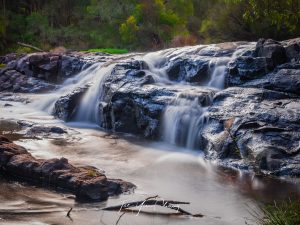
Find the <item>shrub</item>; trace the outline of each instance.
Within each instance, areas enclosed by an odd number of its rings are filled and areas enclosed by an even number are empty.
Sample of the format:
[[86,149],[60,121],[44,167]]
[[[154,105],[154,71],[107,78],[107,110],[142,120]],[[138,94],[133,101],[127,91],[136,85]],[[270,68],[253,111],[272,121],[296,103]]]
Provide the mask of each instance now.
[[262,219],[256,212],[254,216],[255,217],[258,225],[299,225],[300,223],[300,201],[298,200],[290,200],[277,204],[275,201],[274,205],[270,205],[262,207],[261,208],[262,213],[263,211],[263,215]]

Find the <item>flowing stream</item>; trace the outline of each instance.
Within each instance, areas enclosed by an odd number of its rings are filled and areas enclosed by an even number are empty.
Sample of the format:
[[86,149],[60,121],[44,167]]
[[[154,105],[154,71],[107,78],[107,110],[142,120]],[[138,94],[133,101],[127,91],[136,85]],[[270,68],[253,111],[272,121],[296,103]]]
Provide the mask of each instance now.
[[[196,52],[208,53],[213,50],[211,46],[197,46],[177,49],[171,49],[136,57],[145,61],[148,66],[147,73],[152,74],[157,85],[177,87],[179,91],[175,99],[171,101],[164,111],[162,118],[162,142],[149,142],[130,135],[122,134],[117,136],[106,133],[97,126],[102,119],[98,112],[99,104],[104,97],[102,89],[103,83],[114,67],[114,58],[108,63],[96,63],[72,78],[66,80],[59,89],[54,92],[42,95],[23,95],[33,102],[29,104],[11,101],[12,107],[1,108],[1,121],[17,120],[28,121],[40,124],[65,127],[72,135],[61,142],[48,137],[26,139],[21,137],[15,138],[16,143],[28,148],[34,156],[43,158],[64,157],[76,165],[90,165],[105,170],[108,177],[119,178],[133,182],[138,187],[133,194],[110,198],[107,202],[97,203],[85,203],[75,202],[74,197],[66,193],[59,193],[53,190],[47,190],[0,178],[0,224],[31,224],[35,225],[54,224],[92,224],[115,224],[121,214],[114,212],[104,212],[99,209],[108,205],[117,205],[128,201],[141,200],[157,194],[164,199],[187,201],[191,204],[183,207],[187,210],[196,213],[205,214],[203,218],[176,217],[150,214],[161,210],[156,207],[147,209],[148,213],[134,214],[126,214],[118,224],[167,224],[230,225],[253,224],[251,213],[256,210],[261,202],[270,202],[287,198],[292,195],[300,196],[299,181],[289,182],[282,180],[260,177],[239,171],[221,168],[213,162],[207,162],[200,151],[192,151],[199,146],[199,135],[202,127],[206,120],[206,111],[212,100],[213,94],[207,96],[205,100],[199,98],[197,94],[197,87],[186,82],[176,82],[169,79],[166,73],[168,62]],[[65,123],[54,118],[50,115],[57,99],[77,88],[89,84],[89,88],[82,99],[73,122]],[[209,64],[209,79],[199,84],[214,93],[224,88],[227,65],[233,57],[237,57],[249,48],[251,44],[238,49],[229,57],[217,56],[212,58]],[[70,207],[74,208],[69,219],[66,215]],[[1,125],[0,131],[10,135]],[[1,106],[8,102],[0,101]]]

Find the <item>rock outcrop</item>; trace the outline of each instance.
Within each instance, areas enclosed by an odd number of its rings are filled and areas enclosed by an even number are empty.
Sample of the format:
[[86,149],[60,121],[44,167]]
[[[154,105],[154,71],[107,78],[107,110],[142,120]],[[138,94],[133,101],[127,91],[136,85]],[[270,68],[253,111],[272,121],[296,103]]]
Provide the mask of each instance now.
[[66,158],[44,160],[35,158],[24,148],[11,142],[6,138],[0,135],[0,171],[6,176],[12,177],[30,182],[30,183],[41,184],[46,187],[50,186],[55,188],[64,189],[75,194],[78,199],[93,201],[101,201],[105,200],[110,196],[119,194],[130,190],[136,187],[132,184],[118,179],[109,179],[102,173],[93,167],[76,167],[70,164]]
[[0,70],[0,91],[9,91],[27,93],[44,92],[55,88],[57,84],[59,84],[66,79],[78,73],[92,64],[103,60],[109,57],[105,55],[93,55],[89,53],[74,52],[68,53],[60,53],[38,52],[40,53],[22,54],[9,54],[0,58],[0,63],[6,66]]
[[[300,38],[281,42],[270,40],[261,39],[256,43],[237,42],[206,46],[199,46],[164,50],[144,58],[138,56],[134,58],[126,57],[107,63],[112,66],[112,70],[101,82],[101,95],[93,107],[101,119],[97,121],[101,127],[117,132],[133,133],[150,139],[161,139],[163,119],[167,117],[166,113],[166,107],[178,104],[178,98],[197,103],[199,107],[205,107],[205,116],[201,110],[197,110],[189,115],[187,108],[181,115],[185,118],[179,118],[179,124],[184,125],[190,117],[199,112],[199,117],[205,117],[205,123],[194,124],[195,127],[201,125],[201,129],[195,129],[197,139],[195,148],[203,150],[208,158],[218,159],[229,166],[244,168],[251,168],[257,171],[280,176],[285,175],[300,176],[300,154],[299,150],[300,114]],[[64,120],[73,120],[81,100],[89,87],[83,86],[71,91],[59,99],[55,104],[54,115]],[[36,79],[41,80],[38,76],[32,76]],[[73,64],[77,69],[77,62]],[[48,69],[46,65],[41,68]],[[25,55],[23,59],[29,58]]]
[[254,88],[247,88],[233,87],[217,93],[214,98],[212,106],[210,107],[208,116],[209,120],[202,132],[203,143],[206,145],[203,148],[210,157],[222,159],[243,159],[242,165],[247,165],[257,170],[276,175],[283,175],[300,176],[300,115],[299,111],[300,107],[300,100],[297,96],[287,93]]

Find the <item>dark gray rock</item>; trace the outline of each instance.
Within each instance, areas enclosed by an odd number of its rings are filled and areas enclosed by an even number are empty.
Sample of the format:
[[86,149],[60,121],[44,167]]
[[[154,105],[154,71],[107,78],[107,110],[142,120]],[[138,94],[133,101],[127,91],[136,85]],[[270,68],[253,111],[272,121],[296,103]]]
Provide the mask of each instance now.
[[88,86],[84,86],[86,87],[80,87],[74,90],[70,93],[66,95],[59,98],[56,102],[54,108],[53,114],[57,117],[63,120],[67,121],[71,120],[76,113],[76,110],[79,103],[84,94],[88,88]]
[[300,95],[300,64],[284,64],[276,69],[274,72],[270,73],[263,77],[249,82],[244,83],[242,86],[245,87],[256,87],[279,91],[282,92],[288,92],[293,94]]
[[237,58],[234,61],[230,62],[228,67],[229,73],[227,84],[228,86],[232,86],[241,85],[243,82],[257,78],[267,74],[268,72],[273,70],[273,64],[270,58],[260,57],[255,58],[250,56],[242,56]]
[[[202,135],[204,146],[209,157],[227,159],[241,159],[242,163],[266,173],[270,173],[278,175],[300,175],[300,163],[299,159],[300,147],[300,115],[299,111],[300,107],[300,100],[294,96],[284,93],[261,89],[249,88],[230,88],[215,94],[214,101],[209,111],[209,121],[203,131]],[[290,165],[292,165],[293,173],[289,174]]]
[[180,81],[193,82],[204,82],[208,80],[209,79],[208,74],[209,76],[209,65],[210,59],[206,57],[201,58],[195,60],[187,58],[187,59],[178,58],[175,60],[169,63],[169,65],[167,69],[167,73],[170,80],[180,82]]
[[[162,122],[162,115],[167,105],[176,104],[177,97],[198,99],[199,105],[208,107],[208,114],[202,115],[202,110],[195,110],[201,116],[206,116],[201,128],[195,130],[197,139],[196,148],[204,150],[207,158],[219,159],[224,165],[279,175],[294,175],[300,176],[300,122],[300,102],[299,97],[300,91],[299,39],[282,42],[260,39],[256,45],[252,43],[225,43],[217,45],[188,47],[181,49],[167,50],[156,56],[163,58],[157,62],[157,69],[166,69],[167,78],[153,70],[149,72],[151,61],[148,66],[146,61],[138,60],[127,57],[110,62],[114,63],[111,73],[105,77],[101,91],[101,97],[95,105],[95,111],[100,114],[99,126],[115,132],[123,132],[136,134],[150,139],[159,139]],[[66,121],[74,119],[80,100],[86,91],[88,87],[81,87],[58,99],[55,105],[54,115]],[[206,85],[215,67],[220,65],[226,68],[225,72],[228,88],[219,92],[215,89],[200,87]],[[81,56],[76,59],[68,55],[58,58],[63,61],[58,66],[59,70],[64,71],[61,77],[68,76],[84,67],[81,63]],[[54,63],[48,62],[44,63],[42,56],[34,56],[30,63],[49,73],[56,68]],[[13,83],[4,76],[1,81],[6,88],[16,90],[22,88],[21,81]],[[11,79],[22,79],[12,74]],[[116,184],[112,189],[116,190],[119,188]],[[51,62],[57,62],[55,56]],[[29,68],[29,73],[35,71]],[[213,101],[207,101],[213,96]],[[181,85],[174,85],[177,81]],[[182,132],[186,131],[183,125]],[[88,190],[89,186],[83,189]]]
[[5,91],[22,92],[29,93],[40,92],[44,92],[48,90],[54,89],[54,85],[48,83],[44,81],[37,79],[33,77],[29,77],[15,70],[8,70],[1,74],[0,75],[0,91]]
[[285,48],[287,56],[289,60],[289,61],[294,62],[299,62],[300,60],[300,38],[296,38],[296,39],[289,40],[285,42]]
[[28,135],[32,136],[39,135],[43,134],[48,135],[51,133],[56,134],[63,134],[68,132],[66,131],[62,128],[54,126],[52,127],[47,126],[35,125],[36,126],[32,126],[27,132]]
[[271,59],[274,67],[276,66],[284,63],[287,62],[287,58],[285,49],[281,43],[270,39],[264,40],[266,39],[260,39],[257,43],[256,48],[254,52],[254,57],[264,57],[268,59]]
[[86,67],[86,63],[83,60],[78,57],[68,56],[63,56],[65,55],[61,56],[60,66],[58,74],[58,76],[64,79],[64,78],[72,76],[80,72],[85,65]]

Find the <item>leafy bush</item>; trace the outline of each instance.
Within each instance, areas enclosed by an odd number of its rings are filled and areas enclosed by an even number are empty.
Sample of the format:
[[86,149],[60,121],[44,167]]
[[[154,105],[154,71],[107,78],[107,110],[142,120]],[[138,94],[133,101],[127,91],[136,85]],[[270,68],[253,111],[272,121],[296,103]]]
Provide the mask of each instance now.
[[0,1],[1,14],[0,19],[0,52],[5,53],[16,47],[18,41],[34,45],[46,50],[59,46],[63,46],[74,50],[98,47],[105,48],[112,46],[116,48],[125,48],[141,50],[149,50],[194,43],[206,43],[226,41],[248,40],[252,41],[262,37],[282,40],[300,36],[300,7],[299,0],[174,0],[170,1],[160,0],[99,0],[29,1],[21,0],[9,1]]

